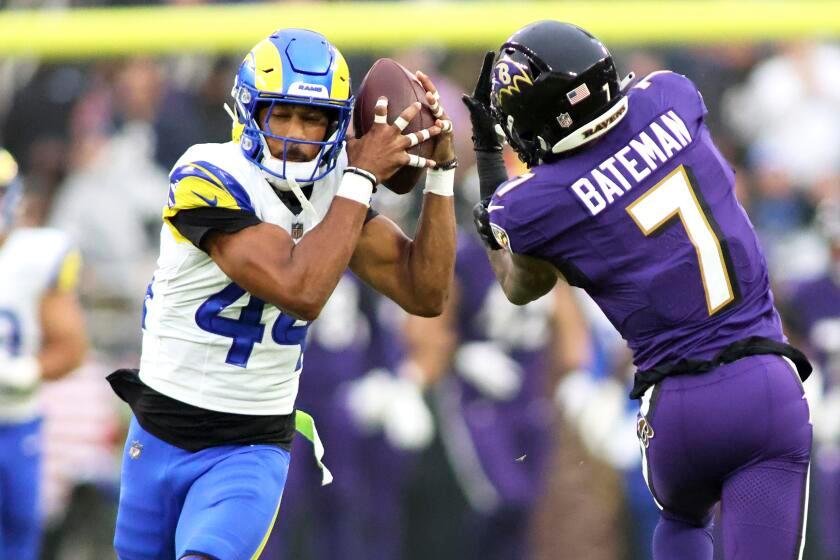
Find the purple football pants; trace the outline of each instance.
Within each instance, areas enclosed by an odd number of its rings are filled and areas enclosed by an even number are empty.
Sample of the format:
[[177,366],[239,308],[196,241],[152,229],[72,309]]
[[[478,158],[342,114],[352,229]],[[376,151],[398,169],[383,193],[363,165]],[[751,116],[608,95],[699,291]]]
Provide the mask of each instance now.
[[662,511],[653,539],[654,560],[713,560],[712,524],[713,508],[720,501],[723,547],[725,560],[798,560],[803,549],[806,518],[809,464],[812,436],[808,407],[800,380],[790,363],[778,356],[763,355],[744,358],[704,374],[668,377],[647,391],[642,400],[637,429],[643,455],[643,471],[654,499]]

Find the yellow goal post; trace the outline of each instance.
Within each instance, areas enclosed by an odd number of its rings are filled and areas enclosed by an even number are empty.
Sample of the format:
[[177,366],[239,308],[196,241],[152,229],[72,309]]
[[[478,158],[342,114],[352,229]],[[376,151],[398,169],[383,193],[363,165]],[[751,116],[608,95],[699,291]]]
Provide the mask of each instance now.
[[121,56],[131,54],[242,53],[277,27],[301,27],[319,30],[344,51],[379,50],[424,45],[461,49],[481,49],[497,47],[510,33],[528,22],[550,18],[576,23],[595,33],[609,45],[641,45],[726,43],[840,37],[840,2],[828,0],[720,0],[560,1],[487,2],[478,0],[444,2],[422,1],[390,2],[295,2],[215,5],[52,9],[27,10],[7,9],[0,11],[0,57],[36,57],[46,59],[71,59]]

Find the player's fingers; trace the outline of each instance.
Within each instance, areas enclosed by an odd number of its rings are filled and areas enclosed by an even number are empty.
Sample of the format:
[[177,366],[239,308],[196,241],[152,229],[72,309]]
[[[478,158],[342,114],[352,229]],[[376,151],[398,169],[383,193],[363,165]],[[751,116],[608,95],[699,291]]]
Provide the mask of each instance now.
[[440,103],[440,95],[436,92],[426,92],[426,100],[429,105],[430,110],[436,119],[444,118],[446,113],[445,110]]
[[438,119],[435,124],[441,129],[441,134],[450,134],[453,130],[453,122],[449,119]]
[[445,112],[440,103],[440,95],[436,87],[428,76],[421,71],[418,70],[415,74],[418,79],[421,83],[426,91],[426,98],[432,113],[435,118],[440,118],[444,116]]
[[421,131],[417,133],[410,133],[403,136],[409,142],[407,147],[413,147],[422,142],[424,142],[430,138],[430,135],[427,129]]
[[485,55],[480,73],[472,97],[483,103],[488,104],[490,103],[489,95],[491,87],[491,78],[493,70],[493,63],[495,59],[495,51],[488,51]]
[[409,133],[402,136],[404,137],[408,143],[407,148],[413,147],[430,139],[431,138],[440,134],[443,130],[438,126],[433,124],[433,126],[415,133]]
[[439,99],[438,91],[436,87],[428,75],[419,70],[415,72],[415,75],[422,85],[426,91],[436,95]]
[[387,124],[388,99],[383,96],[378,98],[374,108],[374,124]]
[[402,112],[393,123],[401,133],[406,128],[411,120],[419,113],[421,106],[420,102],[414,102],[408,107],[402,111]]
[[412,154],[406,154],[408,159],[404,165],[407,165],[411,167],[422,168],[428,167],[429,168],[435,167],[436,163],[434,160],[428,159]]

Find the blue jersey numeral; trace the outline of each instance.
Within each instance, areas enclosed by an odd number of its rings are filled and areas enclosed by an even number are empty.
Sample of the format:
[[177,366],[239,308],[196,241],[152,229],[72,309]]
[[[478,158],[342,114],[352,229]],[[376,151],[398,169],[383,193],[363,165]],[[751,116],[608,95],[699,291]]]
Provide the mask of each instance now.
[[[246,294],[246,290],[233,283],[219,292],[213,295],[198,308],[195,317],[196,323],[203,331],[234,339],[226,358],[226,363],[245,368],[255,345],[262,342],[265,328],[261,321],[265,301],[251,295],[247,304],[241,311],[238,319],[227,318],[220,315],[223,310],[233,304]],[[301,355],[298,360],[297,368],[301,366],[306,334],[309,325],[293,326],[296,321],[293,317],[281,313],[271,331],[273,342],[282,345],[300,345]]]
[[144,297],[141,320],[141,329],[145,330],[146,326],[146,318],[148,310],[148,306],[150,302],[154,296],[153,288],[154,280],[154,275],[147,286],[147,288]]
[[272,330],[272,338],[277,344],[284,345],[300,345],[300,354],[295,370],[300,369],[302,365],[303,353],[305,349],[305,341],[309,324],[298,326],[293,326],[296,321],[293,317],[287,315],[281,314],[276,321]]

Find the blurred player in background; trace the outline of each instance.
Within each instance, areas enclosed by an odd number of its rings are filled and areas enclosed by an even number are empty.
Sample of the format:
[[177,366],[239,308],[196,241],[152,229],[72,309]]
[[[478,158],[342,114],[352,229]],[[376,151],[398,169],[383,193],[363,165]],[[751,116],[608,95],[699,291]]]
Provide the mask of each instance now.
[[[359,140],[344,142],[352,108],[349,72],[344,58],[323,36],[308,30],[284,29],[257,44],[240,66],[233,89],[234,142],[196,145],[187,150],[171,171],[158,268],[146,293],[140,370],[119,370],[108,379],[134,412],[125,448],[115,546],[121,560],[258,558],[278,510],[289,465],[289,446],[296,427],[317,441],[310,418],[294,409],[308,326],[319,314],[348,266],[363,280],[413,314],[436,315],[443,308],[452,274],[455,240],[452,194],[455,159],[451,141],[451,123],[436,100],[434,84],[418,73],[438,121],[422,133],[402,135],[403,128],[421,110],[418,102],[405,109],[392,125],[387,122],[387,100],[381,97],[372,129]],[[436,161],[448,165],[429,171],[416,239],[412,241],[395,224],[368,208],[373,188],[405,165],[432,167]],[[406,149],[441,133],[431,161],[406,154]]]
[[[401,345],[387,318],[405,314],[390,301],[379,296],[348,272],[342,278],[317,321],[313,323],[308,334],[306,353],[306,375],[301,378],[298,405],[318,419],[318,433],[329,446],[329,462],[336,481],[320,489],[321,480],[300,446],[307,444],[300,438],[295,440],[284,498],[277,523],[262,556],[264,560],[297,559],[391,560],[399,557],[402,543],[401,485],[408,452],[429,439],[415,435],[418,428],[423,432],[431,429],[431,418],[417,420],[412,411],[424,406],[418,390],[391,373],[396,362],[389,356],[396,351],[396,361],[401,358]],[[408,436],[398,428],[405,425],[414,429]]]
[[814,356],[822,386],[813,406],[814,432],[816,447],[814,455],[814,482],[819,543],[826,558],[840,558],[840,455],[840,199],[827,199],[817,209],[817,229],[829,246],[830,258],[828,270],[816,278],[801,283],[794,288],[788,299],[786,319],[792,331]]
[[0,419],[0,559],[33,560],[38,558],[41,529],[40,493],[38,484],[41,465],[41,419],[38,392],[40,381],[58,379],[81,364],[87,345],[82,313],[75,292],[81,259],[66,235],[55,230],[20,227],[13,227],[22,192],[15,161],[7,151],[0,149]]
[[[546,20],[522,28],[503,44],[497,56],[489,52],[473,95],[464,98],[471,111],[483,201],[476,206],[476,224],[487,245],[489,259],[509,300],[522,305],[552,290],[559,276],[588,292],[632,348],[637,371],[631,397],[642,399],[637,428],[647,482],[662,513],[654,535],[654,559],[710,560],[713,556],[712,507],[722,503],[723,547],[727,558],[791,559],[802,556],[812,431],[801,381],[812,372],[806,356],[786,343],[772,299],[765,260],[751,225],[733,192],[734,174],[713,143],[704,122],[706,111],[701,95],[686,77],[667,71],[653,72],[631,86],[631,75],[620,81],[609,50],[591,34],[573,25]],[[496,123],[531,171],[509,181],[500,160]]]
[[549,342],[553,340],[553,298],[549,295],[523,307],[512,306],[506,299],[489,266],[479,239],[471,233],[459,232],[454,287],[448,308],[438,319],[408,318],[409,358],[417,377],[425,379],[437,415],[441,452],[464,500],[453,499],[452,489],[435,481],[427,468],[419,468],[414,483],[416,518],[411,521],[407,558],[473,558],[490,559],[530,558],[526,540],[533,507],[543,488],[543,471],[548,452],[548,434],[552,419],[547,374],[550,365]]

